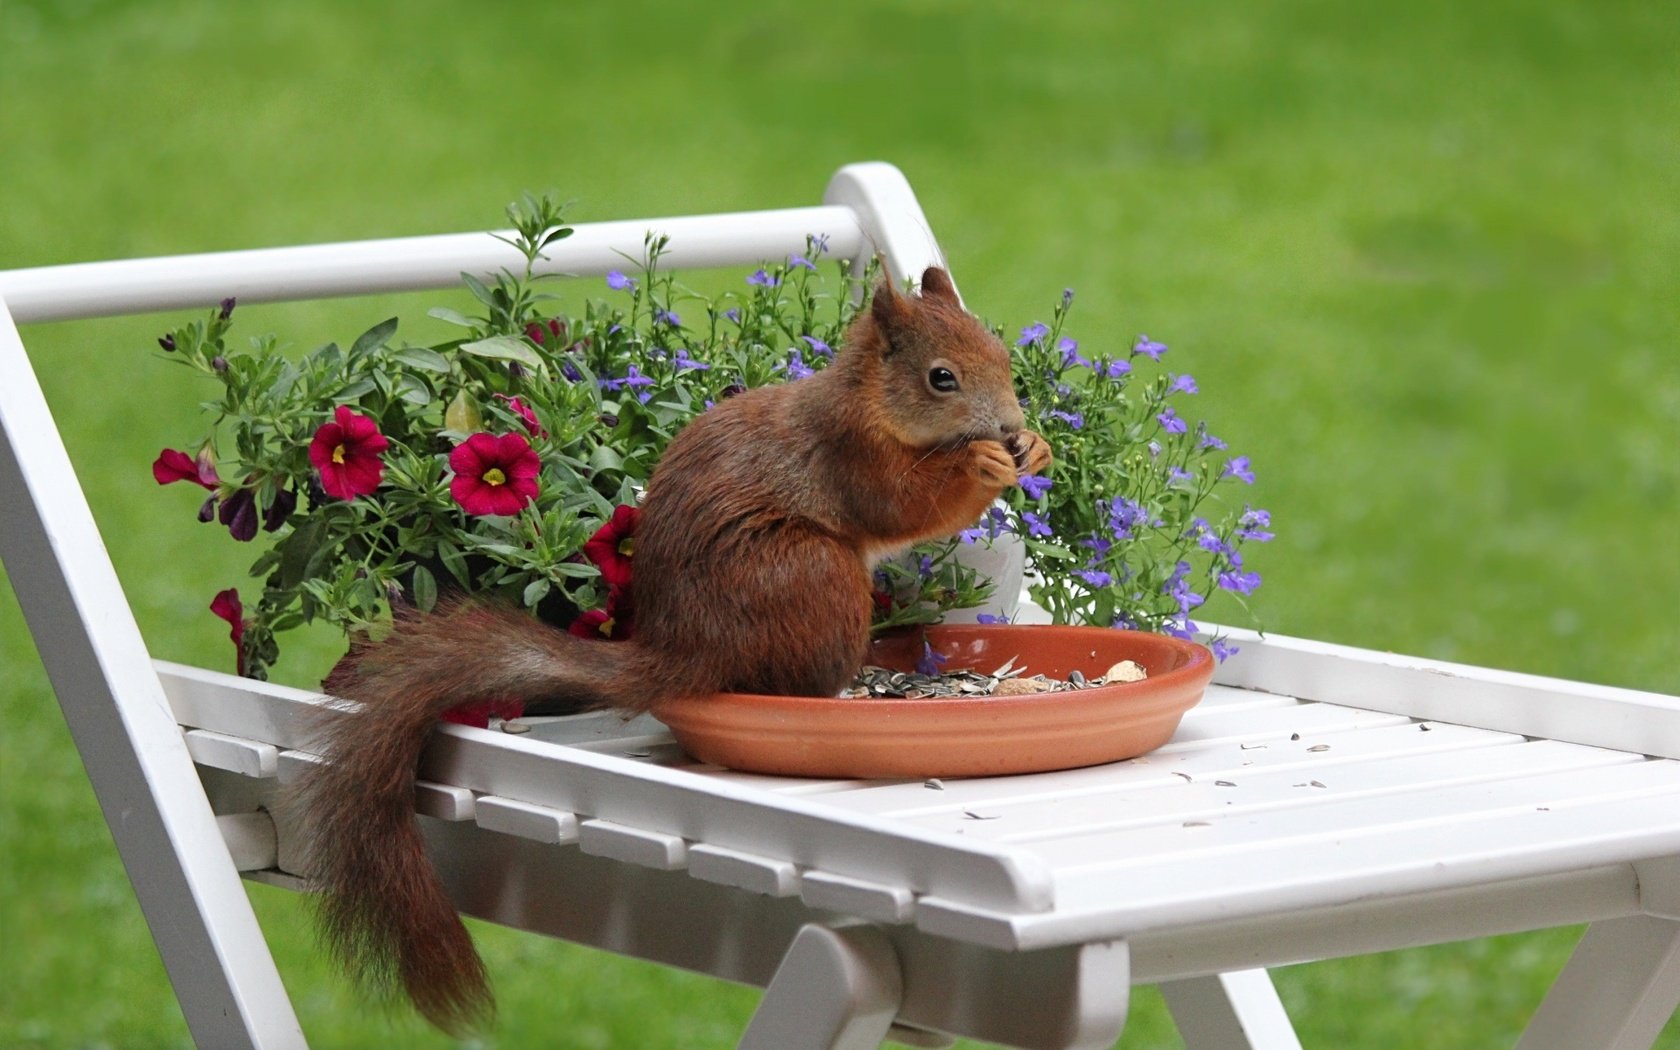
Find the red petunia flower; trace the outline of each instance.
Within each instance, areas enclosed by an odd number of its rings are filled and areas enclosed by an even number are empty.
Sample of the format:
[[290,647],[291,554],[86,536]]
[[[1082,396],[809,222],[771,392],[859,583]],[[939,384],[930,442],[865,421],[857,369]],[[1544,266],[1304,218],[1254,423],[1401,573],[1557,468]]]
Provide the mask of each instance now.
[[582,547],[584,555],[599,568],[603,580],[614,590],[630,584],[632,569],[631,561],[634,551],[634,536],[639,519],[639,510],[633,506],[621,505],[615,508],[611,516]]
[[566,327],[557,319],[551,319],[546,324],[537,321],[526,324],[525,333],[530,340],[539,346],[546,346],[551,340],[557,345],[564,342]]
[[633,636],[633,624],[628,602],[622,600],[624,592],[616,588],[610,591],[605,608],[583,612],[568,628],[569,634],[588,639],[625,640]]
[[517,396],[510,396],[497,393],[493,395],[497,400],[505,402],[511,411],[519,417],[527,433],[533,437],[544,438],[548,437],[548,433],[540,424],[533,410]]
[[308,450],[309,459],[320,473],[322,490],[332,497],[346,500],[375,491],[381,483],[385,467],[380,455],[389,445],[388,439],[380,433],[372,419],[342,405],[336,408],[334,421],[324,424],[316,431]]
[[179,450],[167,449],[162,450],[152,466],[153,475],[158,484],[163,485],[185,480],[193,482],[213,492],[221,482],[206,447],[196,459]]
[[229,588],[216,594],[209,607],[211,613],[231,624],[230,637],[236,649],[236,671],[242,678],[246,672],[246,660],[242,642],[246,624],[243,614],[243,609],[236,588]]
[[535,499],[539,491],[540,460],[524,436],[516,433],[497,436],[481,432],[472,435],[454,449],[450,456],[450,466],[455,474],[450,486],[451,496],[467,513],[476,516],[517,514],[525,504]]
[[513,698],[502,698],[475,701],[460,705],[445,712],[441,717],[443,721],[483,728],[488,728],[489,718],[493,716],[506,720],[517,719],[523,715],[525,706],[523,701]]

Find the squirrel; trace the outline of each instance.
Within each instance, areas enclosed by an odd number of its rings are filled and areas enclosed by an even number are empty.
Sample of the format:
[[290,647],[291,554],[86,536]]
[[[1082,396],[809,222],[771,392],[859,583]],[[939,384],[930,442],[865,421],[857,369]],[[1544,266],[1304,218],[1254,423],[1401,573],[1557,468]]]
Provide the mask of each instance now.
[[879,560],[919,541],[951,535],[975,522],[1020,475],[1041,473],[1053,459],[1046,439],[1026,429],[1005,345],[963,308],[947,272],[932,266],[922,276],[919,296],[897,291],[884,279],[850,326],[830,366],[806,378],[746,391],[717,403],[677,433],[646,485],[635,538],[635,637],[618,643],[575,637],[504,603],[456,598],[427,613],[398,614],[388,637],[360,645],[323,684],[325,692],[351,703],[322,705],[319,742],[325,759],[300,779],[292,802],[308,842],[306,868],[321,891],[319,917],[323,939],[356,978],[381,992],[400,987],[424,1018],[455,1034],[487,1023],[494,1008],[485,968],[426,851],[414,813],[415,774],[428,733],[447,710],[484,696],[642,713],[664,698],[729,691],[781,695],[836,695],[864,663],[870,638],[873,569]]

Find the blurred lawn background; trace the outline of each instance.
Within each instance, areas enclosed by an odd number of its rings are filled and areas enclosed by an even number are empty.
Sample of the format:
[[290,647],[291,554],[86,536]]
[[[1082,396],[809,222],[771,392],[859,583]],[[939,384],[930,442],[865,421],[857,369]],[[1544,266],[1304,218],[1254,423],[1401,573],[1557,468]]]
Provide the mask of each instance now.
[[[1267,579],[1258,601],[1269,631],[1622,686],[1680,692],[1680,332],[1678,17],[1673,3],[1540,0],[1135,5],[972,3],[458,4],[292,0],[283,4],[12,0],[0,4],[0,267],[475,229],[501,224],[501,205],[528,188],[577,198],[577,221],[815,203],[834,168],[862,158],[896,162],[915,186],[973,309],[1013,329],[1046,316],[1065,285],[1079,292],[1070,330],[1090,348],[1119,347],[1146,331],[1201,383],[1201,413],[1260,473],[1254,502],[1272,509],[1279,539],[1251,559]],[[0,938],[11,964],[0,994],[0,1046],[182,1046],[186,1032],[7,583],[0,583]],[[149,644],[160,657],[229,667],[226,628],[205,610],[213,592],[242,581],[252,553],[193,523],[194,497],[153,485],[147,467],[159,450],[197,435],[199,389],[156,359],[152,340],[178,316],[29,327],[27,342]],[[1309,1047],[1508,1046],[1574,942],[1566,929],[1285,969],[1275,977]],[[505,1019],[486,1046],[730,1047],[758,993],[479,925]],[[360,1004],[315,950],[301,901],[257,886],[251,890],[309,1035],[321,1047],[448,1044],[409,1019]],[[411,340],[432,337],[426,297],[241,309],[244,335],[274,330],[303,347],[348,338],[397,311]],[[1181,1046],[1157,995],[1140,989],[1123,1047]],[[332,656],[330,637],[295,644],[288,677],[304,685]]]

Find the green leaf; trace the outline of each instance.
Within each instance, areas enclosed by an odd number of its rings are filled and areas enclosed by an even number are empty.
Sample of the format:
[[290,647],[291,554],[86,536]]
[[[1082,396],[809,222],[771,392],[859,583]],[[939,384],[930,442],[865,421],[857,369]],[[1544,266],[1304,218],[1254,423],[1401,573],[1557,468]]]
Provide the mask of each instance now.
[[429,387],[417,377],[409,375],[400,375],[395,385],[395,396],[414,405],[425,407],[431,403],[432,397]]
[[470,273],[462,272],[461,278],[473,295],[483,303],[493,309],[497,306],[496,298],[483,282]]
[[541,357],[529,346],[521,340],[506,336],[493,336],[485,339],[463,344],[460,349],[464,352],[477,356],[500,360],[514,361],[535,371],[542,371],[544,363]]
[[396,361],[422,370],[443,373],[447,373],[450,368],[449,360],[427,347],[406,346],[393,352],[390,356]]
[[280,551],[278,570],[278,582],[281,589],[289,589],[299,586],[308,574],[309,565],[320,544],[320,537],[323,526],[321,520],[312,520],[295,531],[275,548]]
[[597,445],[590,453],[588,462],[590,467],[597,472],[622,470],[624,466],[624,459],[616,450],[606,445]]
[[355,400],[373,391],[376,387],[374,380],[368,376],[363,376],[340,389],[336,396],[339,401],[344,402]]
[[471,329],[476,328],[478,323],[457,311],[450,308],[440,306],[432,308],[427,311],[428,315],[434,318],[456,326]]
[[431,572],[423,566],[417,565],[412,569],[411,588],[415,602],[422,612],[431,612],[435,607],[438,595],[436,580]]
[[385,345],[398,326],[398,318],[392,317],[372,327],[356,339],[351,350],[351,356],[356,357]]
[[472,585],[468,565],[460,549],[448,541],[440,539],[437,545],[437,556],[444,566],[462,587],[470,589]]
[[550,592],[551,584],[547,579],[540,578],[534,580],[525,587],[522,598],[523,604],[528,608],[534,608]]
[[254,562],[250,569],[250,575],[254,577],[260,577],[272,569],[280,562],[280,549],[271,547]]
[[289,393],[301,374],[297,366],[292,362],[286,360],[269,390],[269,397],[277,401],[283,398]]

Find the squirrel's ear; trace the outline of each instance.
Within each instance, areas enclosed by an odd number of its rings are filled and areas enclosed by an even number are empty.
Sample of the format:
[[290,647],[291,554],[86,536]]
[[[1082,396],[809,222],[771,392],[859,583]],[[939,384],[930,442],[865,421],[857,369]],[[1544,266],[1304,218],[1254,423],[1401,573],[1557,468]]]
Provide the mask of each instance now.
[[877,325],[890,340],[891,335],[902,328],[910,305],[895,291],[890,277],[884,276],[878,282],[872,295],[871,313]]
[[953,304],[959,303],[956,290],[947,272],[940,267],[930,266],[924,272],[921,279],[921,292],[924,297],[944,300]]

